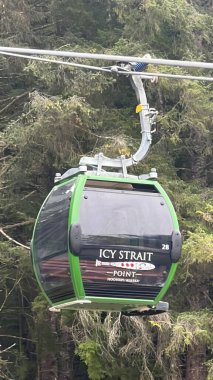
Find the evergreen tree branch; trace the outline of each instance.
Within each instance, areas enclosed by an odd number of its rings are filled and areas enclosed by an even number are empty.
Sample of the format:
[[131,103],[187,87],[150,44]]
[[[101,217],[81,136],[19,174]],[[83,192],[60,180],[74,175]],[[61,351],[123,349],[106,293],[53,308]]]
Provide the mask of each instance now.
[[0,233],[6,238],[10,241],[11,241],[15,244],[24,248],[28,250],[30,250],[30,247],[23,244],[19,242],[12,238],[4,232],[2,228],[0,228]]
[[[4,226],[4,229],[10,229],[26,225],[32,224],[36,221],[34,219],[30,219],[30,220],[18,223],[11,225]],[[30,195],[32,193],[31,191]]]
[[1,354],[8,351],[17,344],[15,343],[13,343],[13,344],[5,349],[0,351],[0,355]]
[[0,334],[0,337],[12,338],[17,339],[24,340],[32,342],[36,342],[33,340],[28,338],[16,336],[14,335]]
[[21,276],[17,281],[16,280],[10,291],[8,293],[7,287],[5,290],[5,294],[4,301],[3,301],[1,306],[0,308],[0,312],[2,311],[5,305],[8,298],[13,291],[20,282],[22,278]]
[[27,91],[20,95],[15,97],[13,100],[2,109],[0,111],[0,115],[2,114],[10,108],[16,101],[21,99],[29,94],[29,92]]

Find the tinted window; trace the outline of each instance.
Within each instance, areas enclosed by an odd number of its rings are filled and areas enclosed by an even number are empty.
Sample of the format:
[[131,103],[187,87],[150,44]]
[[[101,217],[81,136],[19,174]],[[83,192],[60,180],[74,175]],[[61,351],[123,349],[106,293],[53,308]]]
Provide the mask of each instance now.
[[82,202],[80,213],[80,222],[82,229],[83,235],[102,236],[126,235],[137,236],[164,235],[169,235],[172,233],[173,227],[172,219],[168,208],[162,196],[157,193],[152,193],[132,191],[106,189],[99,189],[85,188],[84,195]]
[[49,197],[47,201],[44,205],[40,213],[36,228],[34,240],[37,254],[40,259],[50,256],[64,253],[68,251],[68,241],[67,237],[68,221],[69,208],[72,191],[72,185],[74,184],[70,183],[53,190]]
[[34,238],[34,250],[35,262],[39,275],[40,279],[45,291],[51,300],[56,301],[73,297],[73,290],[70,279],[68,253],[68,223],[69,209],[73,187],[73,182],[69,182],[68,184],[55,188],[50,195],[43,207],[40,213],[36,227]]
[[74,295],[70,277],[69,262],[67,253],[55,256],[50,258],[44,259],[39,261],[40,275],[40,279],[44,288],[44,289],[48,296],[51,300],[56,302],[61,299],[61,300],[65,300],[70,298]]
[[158,192],[154,185],[150,185],[139,183],[116,182],[113,181],[87,180],[86,185],[86,187],[101,188],[110,189],[125,190],[149,192],[159,193]]

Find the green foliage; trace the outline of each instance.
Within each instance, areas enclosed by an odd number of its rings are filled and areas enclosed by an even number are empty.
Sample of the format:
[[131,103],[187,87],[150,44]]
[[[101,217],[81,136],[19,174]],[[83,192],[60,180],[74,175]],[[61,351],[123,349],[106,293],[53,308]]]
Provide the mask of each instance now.
[[207,369],[208,367],[208,375],[207,380],[212,380],[213,378],[213,359],[211,360],[210,360],[206,363]]
[[[21,213],[26,215],[22,215],[21,220],[27,220],[36,214],[41,203],[52,185],[55,173],[59,168],[63,171],[72,165],[76,165],[80,154],[82,154],[93,146],[97,140],[96,133],[96,128],[94,124],[96,117],[96,112],[81,98],[75,96],[68,99],[62,99],[59,97],[53,97],[43,96],[36,92],[31,95],[31,102],[27,112],[22,115],[22,117],[10,124],[3,137],[10,149],[14,154],[9,157],[5,163],[4,187],[6,187],[4,202],[4,209],[7,209],[7,218],[20,218]],[[12,188],[10,185],[11,181],[13,184]]]
[[147,50],[151,48],[156,53],[163,52],[164,55],[169,54],[174,57],[191,57],[194,55],[201,56],[211,45],[211,27],[212,19],[206,14],[200,13],[190,4],[185,0],[172,1],[168,0],[160,0],[162,1],[151,0],[144,2],[137,0],[132,1],[130,0],[116,0],[119,19],[124,23],[124,35],[129,37],[130,40],[140,41],[147,46]]
[[202,221],[205,222],[206,225],[210,228],[212,227],[213,223],[213,205],[207,203],[205,206],[205,207],[204,211],[197,211],[198,216],[200,216]]
[[93,380],[100,380],[104,378],[106,374],[106,372],[103,368],[102,363],[99,358],[101,355],[101,346],[94,341],[92,340],[88,340],[88,341],[80,343],[76,352],[86,364],[88,367],[88,374],[90,379]]
[[18,379],[23,380],[21,379],[26,379],[29,374],[29,370],[30,364],[26,355],[24,355],[24,352],[21,352],[21,353],[15,350],[14,349],[13,354],[15,358],[15,361],[16,375]]
[[[168,380],[175,378],[181,379],[182,377],[180,369],[181,359],[190,347],[195,350],[202,346],[206,347],[209,351],[211,356],[212,346],[212,314],[206,310],[206,311],[180,313],[172,318],[169,314],[162,315],[149,318],[131,317],[123,317],[117,313],[109,313],[103,322],[99,313],[79,312],[79,326],[72,326],[73,337],[78,341],[78,347],[84,348],[81,357],[86,363],[98,362],[101,366],[108,374],[107,378],[115,380],[120,379],[129,380],[131,377],[137,380],[156,379]],[[208,367],[211,368],[211,360]]]
[[47,301],[44,297],[43,294],[39,294],[34,300],[32,306],[32,310],[34,314],[34,321],[35,325],[32,331],[33,336],[36,342],[37,351],[39,360],[45,360],[45,358],[49,356],[50,353],[57,353],[57,344],[56,340],[57,340],[56,336],[52,332],[51,320],[51,316],[48,310],[48,305]]
[[202,230],[198,230],[194,232],[189,232],[189,236],[184,245],[184,253],[187,261],[191,263],[209,263],[213,262],[213,239],[212,234],[208,234]]
[[1,348],[3,351],[2,359],[4,360],[0,364],[0,369],[1,377],[6,379],[17,378],[21,380],[26,380],[33,366],[32,363],[27,359],[31,357],[30,351],[34,345],[31,339],[31,325],[30,304],[36,294],[31,265],[28,251],[20,247],[16,247],[9,242],[4,242],[0,241],[0,262],[1,268],[0,289],[1,287],[0,298],[1,326],[0,325]]
[[[97,105],[97,101],[99,102],[97,94],[101,94],[114,80],[109,76],[105,76],[97,72],[87,73],[89,72],[70,66],[61,65],[32,61],[25,67],[24,71],[28,73],[32,76],[43,92],[47,90],[51,95],[60,94],[65,98],[73,96],[82,96],[92,101]],[[73,46],[67,45],[65,50],[72,50],[70,49],[81,51],[85,49],[78,45]],[[94,53],[99,49],[95,46],[89,50]],[[87,63],[91,65],[94,63],[89,61]],[[54,61],[53,56],[48,58]],[[78,60],[78,63],[84,63]]]
[[[147,361],[154,355],[154,348],[150,332],[150,328],[148,324],[144,323],[142,319],[138,318],[121,317],[118,313],[109,313],[103,323],[101,314],[97,312],[91,313],[86,312],[79,312],[79,319],[78,324],[72,326],[72,332],[74,340],[78,346],[85,342],[95,342],[96,352],[98,356],[101,367],[107,374],[109,379],[121,379],[127,380],[132,376],[138,380],[153,380],[150,366]],[[86,354],[81,358],[85,360]],[[79,331],[81,331],[81,335],[79,337]]]
[[10,379],[12,374],[11,373],[9,369],[9,364],[8,360],[4,360],[1,356],[0,361],[0,375],[2,379],[10,380],[8,379]]
[[166,350],[166,353],[169,355],[176,353],[180,353],[185,351],[188,345],[194,347],[204,343],[211,347],[213,341],[212,330],[212,316],[210,313],[203,311],[205,312],[193,313],[184,313],[179,315],[175,324],[173,328],[172,333],[171,341],[169,345]]

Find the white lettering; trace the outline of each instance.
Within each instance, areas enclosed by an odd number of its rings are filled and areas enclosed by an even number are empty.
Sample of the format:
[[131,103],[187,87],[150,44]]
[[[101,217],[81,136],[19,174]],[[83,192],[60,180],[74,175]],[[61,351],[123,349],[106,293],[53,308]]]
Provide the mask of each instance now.
[[117,251],[118,250],[113,250],[115,251],[111,250],[112,258],[113,260],[115,255],[115,254]]
[[123,271],[119,271],[115,270],[113,273],[113,277],[114,276],[122,277],[124,272]]
[[119,259],[122,260],[123,260],[124,257],[122,249],[120,252],[119,250]]
[[139,252],[136,260],[141,260],[141,261],[145,260],[144,257],[141,252]]
[[107,259],[111,258],[111,254],[110,256],[111,251],[106,249],[104,250],[103,251],[103,257]]
[[115,276],[122,277],[130,278],[134,278],[137,272],[133,271],[128,271],[114,270],[113,273],[114,278]]
[[114,259],[115,254],[117,251],[117,250],[101,249],[100,248],[99,258],[103,258],[102,257],[106,259]]
[[118,260],[124,260],[129,261],[127,260],[134,261],[146,261],[150,262],[152,258],[153,254],[153,252],[138,252],[125,250],[121,250],[117,251],[117,250],[104,249],[100,249],[99,254],[99,258],[110,259],[116,259],[116,255]]
[[123,251],[125,255],[125,259],[128,260],[128,256],[130,252],[131,251]]
[[162,250],[169,250],[169,244],[162,244]]
[[151,258],[153,254],[153,252],[146,252],[146,253],[149,257],[148,256],[148,261],[151,261]]
[[131,252],[131,261],[136,260],[137,260],[136,256],[136,252],[132,251]]
[[140,280],[136,279],[132,279],[118,278],[107,278],[107,281],[122,282],[138,283],[139,283]]

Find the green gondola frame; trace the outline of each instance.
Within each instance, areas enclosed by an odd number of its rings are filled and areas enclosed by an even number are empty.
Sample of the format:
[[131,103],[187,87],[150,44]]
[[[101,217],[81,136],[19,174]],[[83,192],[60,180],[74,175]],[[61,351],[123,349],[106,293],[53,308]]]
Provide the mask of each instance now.
[[[119,178],[104,176],[99,176],[85,173],[72,176],[57,183],[43,203],[35,224],[31,245],[34,271],[41,289],[53,309],[68,309],[72,310],[81,309],[109,311],[128,311],[144,308],[155,308],[165,295],[173,279],[181,252],[181,238],[176,213],[168,196],[160,184],[154,180],[143,180],[135,178]],[[146,226],[150,233],[145,232]]]

